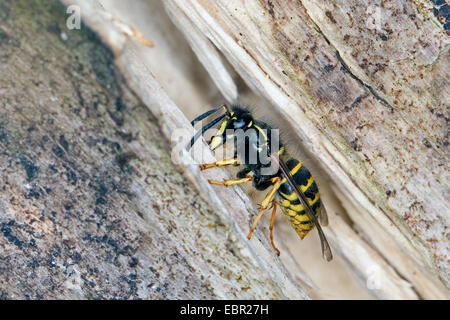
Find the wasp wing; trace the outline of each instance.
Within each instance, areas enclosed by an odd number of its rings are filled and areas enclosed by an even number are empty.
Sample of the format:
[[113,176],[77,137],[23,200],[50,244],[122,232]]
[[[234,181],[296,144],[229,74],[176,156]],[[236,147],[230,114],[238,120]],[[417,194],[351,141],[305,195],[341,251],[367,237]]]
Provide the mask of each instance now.
[[271,157],[275,162],[280,169],[283,175],[290,186],[296,193],[299,199],[302,204],[309,219],[313,222],[317,229],[321,243],[323,257],[328,261],[331,261],[333,257],[332,254],[331,249],[321,227],[311,208],[308,203],[305,195],[299,189],[295,183],[290,171],[284,161],[277,156],[279,155],[272,154]]
[[319,217],[319,219],[318,219],[321,226],[328,226],[329,222],[327,212],[323,203],[322,201],[321,206]]

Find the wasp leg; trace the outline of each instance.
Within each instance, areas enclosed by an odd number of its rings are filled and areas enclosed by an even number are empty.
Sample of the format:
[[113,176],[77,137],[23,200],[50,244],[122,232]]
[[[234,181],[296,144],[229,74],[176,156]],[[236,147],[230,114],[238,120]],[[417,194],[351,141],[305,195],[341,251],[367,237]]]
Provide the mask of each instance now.
[[255,185],[255,188],[258,190],[264,190],[271,186],[273,186],[275,182],[280,178],[278,177],[274,177],[261,181],[257,181]]
[[270,236],[271,244],[275,251],[278,256],[280,256],[280,252],[278,248],[275,246],[273,237],[273,233],[274,223],[277,206],[277,204],[275,200],[272,200],[272,208],[273,206],[272,214],[270,222]]
[[279,179],[281,178],[277,177],[273,177],[271,178],[270,178],[264,181],[264,183],[268,182],[272,183],[276,183],[278,180]]
[[247,176],[251,171],[251,168],[249,167],[245,167],[236,174],[237,178],[243,178]]
[[234,158],[232,159],[227,159],[218,161],[214,163],[207,164],[203,164],[199,166],[200,168],[200,170],[204,170],[209,169],[215,167],[220,167],[238,163],[238,158]]
[[247,182],[252,180],[252,176],[246,176],[246,177],[239,179],[226,180],[222,181],[213,180],[209,179],[208,181],[210,184],[221,185],[228,187],[229,186],[242,183]]
[[250,241],[252,234],[255,229],[258,222],[269,205],[272,199],[276,192],[279,188],[281,184],[281,178],[277,177],[275,177],[276,182],[275,184],[271,190],[267,195],[261,204],[261,207],[259,212],[255,220],[250,229],[249,233],[247,237]]

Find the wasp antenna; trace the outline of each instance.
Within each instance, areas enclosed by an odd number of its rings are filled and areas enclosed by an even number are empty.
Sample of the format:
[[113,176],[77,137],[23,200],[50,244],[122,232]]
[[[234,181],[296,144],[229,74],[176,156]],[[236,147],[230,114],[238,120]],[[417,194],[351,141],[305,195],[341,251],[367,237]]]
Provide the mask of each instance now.
[[204,119],[210,115],[213,114],[223,108],[226,112],[227,111],[227,107],[224,105],[223,105],[219,107],[208,111],[202,114],[193,120],[191,121],[191,125],[194,126],[194,124]]
[[198,131],[197,132],[191,140],[187,147],[186,148],[187,151],[189,151],[196,141],[205,131],[209,129],[224,118],[227,114],[224,114],[213,120],[209,123],[203,127]]

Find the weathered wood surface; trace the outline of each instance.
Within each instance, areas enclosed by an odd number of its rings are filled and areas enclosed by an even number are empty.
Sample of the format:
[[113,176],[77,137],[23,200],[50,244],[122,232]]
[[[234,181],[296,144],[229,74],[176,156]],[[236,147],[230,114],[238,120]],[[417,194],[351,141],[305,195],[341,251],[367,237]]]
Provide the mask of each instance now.
[[[316,127],[298,108],[298,103],[291,98],[304,95],[302,99],[310,100],[311,94],[302,89],[290,96],[279,88],[289,89],[289,85],[284,82],[282,87],[273,80],[279,70],[272,75],[270,68],[276,67],[281,57],[276,57],[269,63],[272,54],[270,44],[260,34],[271,30],[266,25],[246,28],[252,26],[254,13],[264,13],[258,3],[249,1],[220,3],[219,10],[209,3],[164,1],[170,16],[183,33],[214,81],[208,80],[198,66],[192,61],[183,41],[167,20],[158,1],[135,1],[132,6],[113,0],[103,0],[96,4],[79,1],[64,1],[68,4],[75,3],[81,6],[84,17],[119,57],[118,61],[137,93],[154,113],[169,136],[174,124],[184,128],[187,123],[178,121],[179,115],[175,107],[164,111],[164,104],[148,94],[152,85],[145,74],[152,74],[177,104],[190,118],[211,106],[219,104],[221,99],[212,85],[214,82],[228,100],[234,99],[239,86],[239,98],[253,104],[257,101],[259,109],[272,107],[270,103],[248,92],[240,83],[236,86],[230,79],[237,80],[237,76],[227,63],[216,52],[214,46],[220,49],[245,81],[273,103],[275,107],[288,108],[296,116],[287,123],[301,119],[301,128],[294,124],[293,136],[298,135],[302,139],[291,141],[292,147],[301,149],[301,155],[318,179],[321,192],[331,216],[331,226],[325,230],[334,247],[336,260],[331,264],[325,264],[321,261],[316,237],[312,236],[300,244],[294,233],[280,221],[283,232],[275,234],[284,252],[280,258],[291,274],[288,278],[282,277],[275,281],[286,285],[286,279],[299,278],[310,282],[298,266],[303,267],[318,286],[312,295],[319,298],[334,297],[365,297],[364,291],[375,297],[391,299],[444,298],[448,293],[423,266],[417,259],[424,259],[385,214],[367,198],[329,154],[340,155]],[[220,188],[211,188],[195,181],[204,181],[204,177],[188,166],[183,169],[204,195],[216,204],[219,211],[223,210],[224,203],[230,208],[220,214],[231,219],[242,233],[248,232],[249,217],[236,202],[229,197],[244,199],[238,187],[231,193]],[[145,48],[125,39],[109,21],[111,16],[135,26],[156,45],[152,49]],[[258,255],[275,270],[280,270],[278,262],[265,250],[267,243],[263,237]],[[249,56],[246,44],[256,46],[260,56]],[[204,175],[216,178],[224,177],[222,172],[211,172]],[[356,278],[362,286],[358,288],[351,284]],[[320,42],[322,35],[315,33],[312,37]],[[211,190],[217,190],[218,203]],[[230,37],[227,32],[235,31],[235,37]],[[352,170],[364,168],[360,166],[354,168],[347,163]],[[322,55],[325,46],[316,52]],[[339,156],[338,161],[344,161],[345,157]],[[286,129],[286,122],[279,125]],[[311,111],[306,114],[315,118]]]
[[[440,22],[429,20],[422,6],[414,18],[410,12],[414,4],[400,2],[406,7],[383,33],[348,22],[347,17],[363,22],[366,11],[352,7],[352,1],[339,2],[339,8],[330,8],[323,2],[293,1],[281,6],[275,1],[174,1],[142,0],[63,1],[66,5],[79,4],[83,18],[116,55],[116,60],[85,27],[71,32],[64,28],[65,10],[53,1],[13,2],[0,0],[0,56],[1,60],[0,100],[2,104],[1,127],[2,165],[9,185],[1,195],[0,289],[3,297],[86,298],[236,298],[307,298],[299,285],[311,284],[314,290],[307,290],[314,298],[373,297],[391,299],[448,298],[448,292],[423,265],[432,270],[439,266],[441,277],[446,281],[444,259],[449,246],[439,229],[448,230],[448,211],[415,213],[404,222],[395,218],[401,210],[408,210],[406,194],[421,201],[437,198],[430,206],[448,205],[435,195],[441,191],[430,183],[428,194],[418,194],[417,179],[440,178],[444,200],[448,192],[446,166],[431,168],[435,160],[447,157],[444,126],[448,103],[447,52]],[[222,189],[208,186],[204,177],[220,179],[230,175],[224,170],[200,173],[195,165],[172,166],[171,161],[189,159],[188,155],[169,155],[170,137],[175,129],[190,127],[177,105],[189,118],[225,100],[239,99],[283,115],[295,115],[284,121],[280,119],[280,127],[293,126],[292,147],[301,150],[301,155],[316,176],[330,216],[330,227],[325,230],[332,244],[336,260],[329,264],[322,262],[315,233],[301,243],[294,231],[280,219],[275,237],[282,250],[281,263],[270,250],[263,221],[250,244],[245,240],[254,207],[240,188]],[[393,43],[405,39],[388,30],[400,32],[407,14],[419,31],[411,37],[432,43],[405,53]],[[428,100],[437,105],[436,118],[431,127],[414,119],[412,110],[423,110]],[[415,151],[388,158],[395,143],[402,146],[403,137],[410,138]],[[164,12],[163,4],[212,78],[199,65],[188,46]],[[143,46],[143,38],[131,37],[123,20],[156,45],[152,48]],[[422,65],[424,78],[402,79]],[[260,97],[253,95],[238,79],[236,72]],[[369,53],[358,45],[384,46]],[[393,82],[400,105],[396,105],[390,90]],[[413,109],[403,108],[405,98],[411,99]],[[423,241],[427,233],[438,236],[434,241]],[[401,168],[401,179],[391,173]],[[426,156],[433,161],[420,167]],[[177,169],[182,169],[188,180],[183,179]],[[194,185],[208,204],[192,189]],[[416,173],[407,169],[412,165],[418,168]],[[41,79],[41,86],[34,85],[35,79]],[[387,3],[383,10],[391,10],[391,4]],[[394,134],[400,124],[403,132]]]
[[[67,30],[65,8],[57,1],[4,1],[0,3],[0,288],[0,297],[10,299],[70,299],[117,298],[121,299],[188,298],[196,299],[219,298],[307,298],[306,294],[288,278],[281,282],[282,272],[274,277],[274,270],[266,266],[230,220],[218,214],[218,210],[205,201],[172,163],[167,141],[154,116],[130,88],[114,64],[114,56],[84,24],[80,30]],[[145,85],[153,84],[151,92],[146,92],[147,100],[172,103],[150,74]],[[176,121],[188,123],[182,115]],[[169,129],[166,121],[162,131]]]
[[[408,279],[422,295],[426,294],[436,277],[448,286],[449,276],[449,241],[448,236],[449,214],[448,144],[449,70],[448,36],[442,24],[434,18],[431,2],[425,1],[338,1],[216,1],[212,0],[188,1],[171,0],[166,2],[172,17],[181,24],[186,17],[189,23],[182,26],[186,33],[199,32],[219,49],[246,82],[269,100],[291,124],[307,150],[311,152],[333,181],[338,197],[345,196],[355,209],[347,212],[363,231],[379,231],[395,245],[391,246],[376,240],[376,235],[367,234],[371,242],[398,272]],[[375,21],[377,9],[381,11],[381,20]],[[418,273],[425,275],[425,279],[414,279]],[[423,266],[435,275],[426,275]],[[211,69],[211,78],[217,76]],[[330,229],[336,228],[332,221]]]

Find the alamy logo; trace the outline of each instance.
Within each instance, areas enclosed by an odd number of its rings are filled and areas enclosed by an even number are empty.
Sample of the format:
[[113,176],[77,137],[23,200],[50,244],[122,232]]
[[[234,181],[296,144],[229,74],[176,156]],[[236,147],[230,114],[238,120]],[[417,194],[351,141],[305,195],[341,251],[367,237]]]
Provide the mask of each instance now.
[[379,266],[374,265],[370,267],[367,271],[367,277],[366,284],[368,289],[373,290],[379,290],[382,288],[383,276],[384,276],[383,271]]
[[79,6],[75,5],[69,5],[71,6],[67,7],[66,13],[70,15],[67,19],[66,21],[66,25],[69,30],[77,29],[77,30],[81,29],[81,9]]

